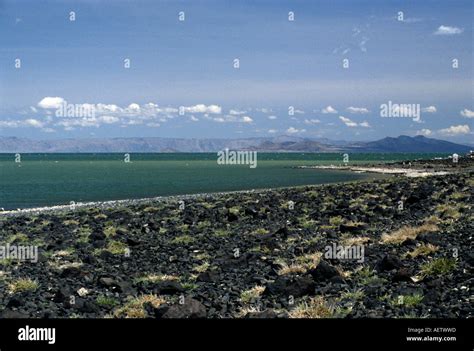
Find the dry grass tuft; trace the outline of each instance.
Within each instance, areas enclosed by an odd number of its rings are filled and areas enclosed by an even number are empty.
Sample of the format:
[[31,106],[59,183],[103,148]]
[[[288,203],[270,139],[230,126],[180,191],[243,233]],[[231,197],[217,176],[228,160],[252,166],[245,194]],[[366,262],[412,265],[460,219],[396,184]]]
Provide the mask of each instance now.
[[293,263],[289,264],[283,261],[279,261],[278,264],[282,267],[278,272],[279,275],[292,274],[304,274],[310,269],[316,268],[319,263],[323,253],[316,252],[316,253],[309,254],[297,257]]
[[408,239],[415,239],[419,234],[427,232],[434,232],[439,230],[438,225],[426,223],[417,227],[405,226],[394,232],[390,234],[383,234],[381,240],[382,244],[399,244],[403,242]]
[[32,280],[28,278],[24,279],[25,278],[20,278],[10,283],[8,287],[11,294],[30,291],[35,291],[38,287],[39,286],[38,282]]
[[147,314],[144,308],[144,303],[151,303],[152,306],[156,308],[167,301],[163,298],[156,295],[150,294],[148,295],[144,295],[135,298],[126,303],[124,306],[120,307],[114,311],[113,316],[116,318],[146,318]]
[[347,237],[342,239],[342,245],[345,246],[352,246],[361,245],[369,241],[371,239],[368,237]]
[[438,247],[434,245],[430,244],[422,244],[406,254],[406,257],[414,258],[420,256],[425,256],[435,252],[438,250]]
[[251,302],[257,299],[261,296],[265,289],[265,288],[266,287],[258,285],[248,290],[242,291],[240,298],[241,302],[246,304]]
[[327,304],[323,297],[314,297],[309,299],[309,301],[305,301],[297,305],[296,308],[289,312],[289,318],[328,318],[332,316],[332,312],[330,308]]

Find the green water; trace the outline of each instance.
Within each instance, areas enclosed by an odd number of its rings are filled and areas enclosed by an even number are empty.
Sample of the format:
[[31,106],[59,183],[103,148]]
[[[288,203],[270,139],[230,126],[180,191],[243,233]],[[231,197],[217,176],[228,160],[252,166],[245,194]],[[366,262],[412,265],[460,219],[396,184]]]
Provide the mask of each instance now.
[[[159,196],[268,188],[359,180],[368,177],[368,175],[339,171],[292,168],[301,165],[315,165],[342,164],[342,154],[258,153],[258,166],[252,169],[244,165],[217,165],[217,154],[166,154],[131,154],[131,163],[124,162],[124,154],[22,154],[20,163],[15,163],[15,154],[0,154],[0,207],[7,209],[26,208],[64,204],[68,204],[72,201],[77,202],[143,198]],[[438,154],[355,154],[350,156],[350,164],[443,156]]]

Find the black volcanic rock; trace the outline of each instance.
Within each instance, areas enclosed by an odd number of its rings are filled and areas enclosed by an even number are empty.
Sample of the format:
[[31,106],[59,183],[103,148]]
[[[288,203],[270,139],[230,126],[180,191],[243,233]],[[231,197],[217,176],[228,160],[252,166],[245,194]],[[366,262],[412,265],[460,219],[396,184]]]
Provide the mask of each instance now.
[[385,255],[382,259],[377,262],[376,266],[376,270],[380,272],[387,271],[400,268],[402,266],[402,262],[399,258],[392,255]]
[[340,275],[336,268],[335,268],[323,260],[321,260],[315,269],[310,270],[309,273],[313,277],[314,281],[319,282],[321,282],[326,281],[335,277],[339,277]]
[[274,282],[269,284],[266,288],[263,293],[265,295],[278,295],[288,297],[290,296],[297,297],[314,294],[315,285],[311,277],[306,276],[302,277],[286,277],[280,276]]
[[177,304],[167,307],[161,307],[155,315],[165,319],[189,319],[206,318],[207,312],[205,306],[200,302],[192,298],[185,298],[183,304]]

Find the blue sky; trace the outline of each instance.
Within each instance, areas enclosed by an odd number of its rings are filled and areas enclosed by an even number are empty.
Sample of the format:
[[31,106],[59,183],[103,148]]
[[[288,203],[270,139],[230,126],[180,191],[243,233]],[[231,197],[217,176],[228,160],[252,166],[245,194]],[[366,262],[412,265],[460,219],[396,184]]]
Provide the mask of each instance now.
[[[460,142],[471,142],[474,129],[472,31],[473,1],[231,1],[91,1],[0,1],[0,135],[43,139],[60,138],[148,136],[210,138],[233,138],[282,135],[351,140],[373,140],[387,136],[422,135]],[[421,108],[421,118],[384,118],[380,116],[380,105],[389,103],[415,104]],[[56,114],[59,106],[82,107],[84,103],[91,109],[64,117]],[[180,11],[185,13],[185,21],[178,21]],[[130,59],[130,68],[124,68],[124,59]],[[240,68],[234,68],[234,59],[239,59]],[[294,21],[287,20],[290,11],[294,13]],[[70,21],[70,11],[75,13],[75,21]],[[453,69],[453,59],[458,59],[458,67]],[[343,59],[348,59],[348,68],[343,67]],[[290,105],[296,113],[288,114]],[[403,21],[397,17],[403,11]]]

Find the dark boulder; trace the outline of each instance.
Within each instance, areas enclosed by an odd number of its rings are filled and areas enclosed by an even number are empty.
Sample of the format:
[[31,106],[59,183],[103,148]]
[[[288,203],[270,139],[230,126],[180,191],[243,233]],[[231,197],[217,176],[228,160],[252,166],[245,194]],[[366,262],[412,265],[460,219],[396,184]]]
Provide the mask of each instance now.
[[411,273],[409,269],[405,268],[402,268],[398,269],[394,276],[392,278],[392,282],[413,282],[411,278]]
[[277,295],[287,297],[291,296],[296,297],[300,297],[308,295],[313,295],[315,290],[315,284],[313,280],[309,276],[297,277],[289,277],[279,276],[274,282],[269,284],[265,289],[263,293],[265,295]]
[[206,307],[199,301],[192,298],[185,298],[183,304],[177,304],[170,306],[161,306],[155,310],[155,316],[167,319],[185,319],[206,318],[207,314]]
[[400,259],[395,256],[391,255],[386,255],[376,263],[376,267],[375,267],[378,272],[389,271],[400,268],[402,267],[402,263]]
[[197,282],[212,283],[218,282],[219,280],[219,276],[217,272],[211,271],[207,271],[199,274],[196,279]]
[[315,282],[321,282],[329,280],[333,278],[334,277],[339,277],[340,275],[338,271],[332,266],[323,260],[321,260],[317,267],[309,271]]

